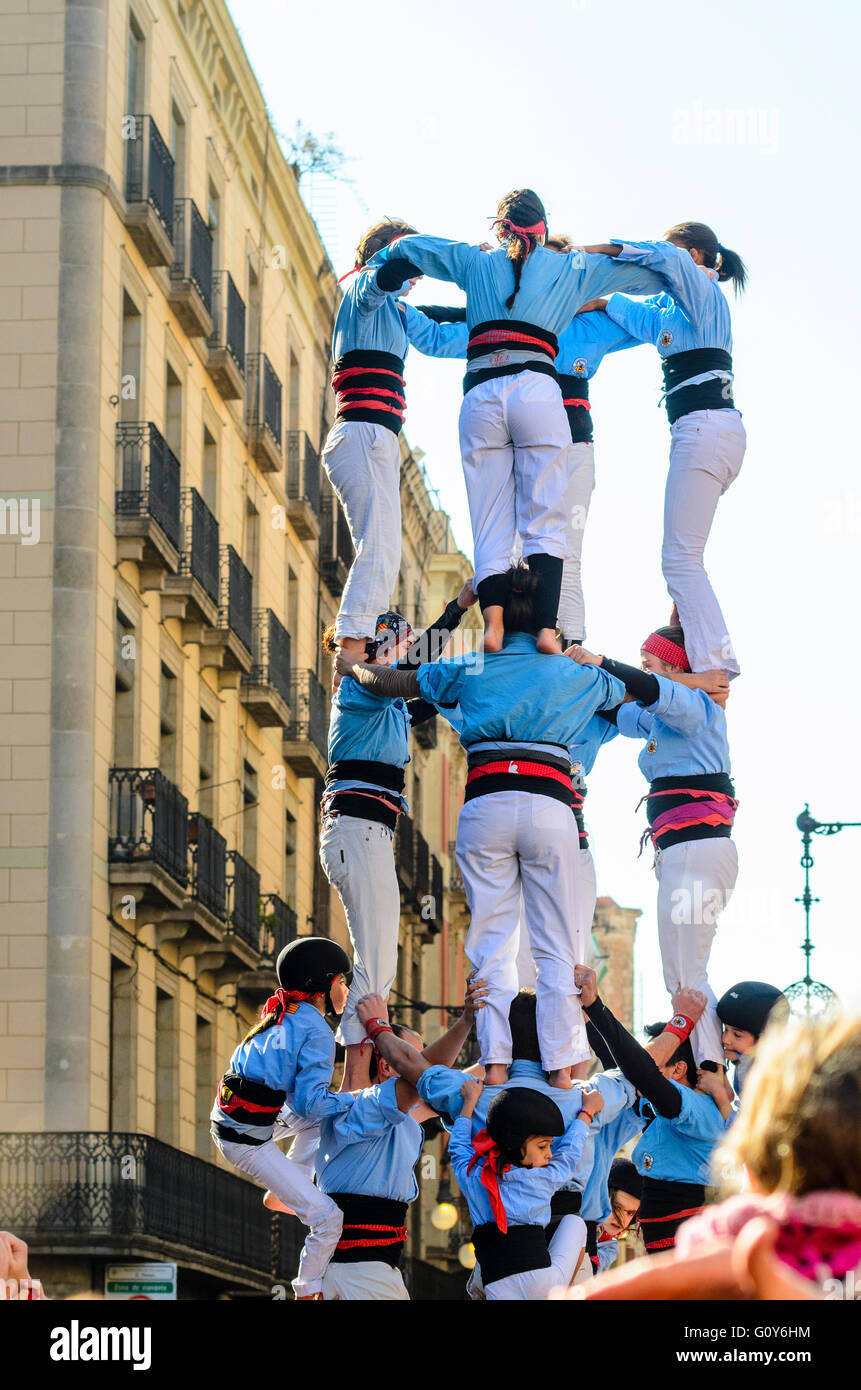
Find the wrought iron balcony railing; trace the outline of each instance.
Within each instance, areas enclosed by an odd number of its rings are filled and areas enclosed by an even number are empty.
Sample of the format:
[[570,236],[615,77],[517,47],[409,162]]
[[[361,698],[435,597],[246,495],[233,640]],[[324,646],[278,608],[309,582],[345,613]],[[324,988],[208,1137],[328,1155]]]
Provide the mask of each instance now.
[[450,865],[449,874],[449,891],[453,893],[463,894],[464,890],[464,886],[462,876],[456,858],[456,841],[450,841],[448,848]]
[[431,859],[430,880],[431,914],[428,920],[435,930],[439,931],[442,927],[444,915],[444,877],[442,863],[432,854]]
[[240,375],[245,377],[245,351],[246,307],[229,272],[221,269],[213,274],[213,295],[212,314],[214,322],[213,331],[208,340],[208,347],[213,350],[221,348],[225,349],[232,359]]
[[225,922],[227,915],[227,887],[226,876],[227,860],[226,841],[207,818],[199,813],[191,813],[188,818],[188,834],[191,857],[191,873],[190,896],[199,902],[219,919]]
[[155,425],[150,422],[125,422],[116,425],[116,446],[120,456],[120,474],[123,486],[114,495],[117,517],[135,517],[152,516],[177,551],[181,550],[180,463]]
[[320,508],[321,522],[319,564],[321,576],[332,593],[337,596],[342,592],[355,552],[346,517],[336,495],[329,484],[323,482]]
[[262,952],[276,960],[281,950],[298,936],[298,914],[276,894],[264,895],[262,901],[262,922],[261,945]]
[[265,432],[279,451],[282,443],[282,383],[266,354],[247,354],[246,365],[248,385],[248,423],[252,431]]
[[165,777],[158,768],[140,769],[111,768],[109,774],[110,808],[108,859],[111,864],[135,863],[149,861],[166,871],[179,886],[186,887],[188,876],[188,802],[177,787]]
[[242,677],[242,685],[272,685],[288,706],[291,698],[291,640],[289,634],[271,609],[258,609],[253,612],[253,652],[254,660],[250,672]]
[[256,951],[260,950],[261,925],[259,912],[260,884],[260,875],[247,860],[236,851],[228,851],[227,857],[233,869],[228,878],[229,896],[229,922],[232,929],[241,940]]
[[213,603],[218,607],[220,596],[219,561],[219,526],[215,517],[195,488],[183,489],[182,500],[184,517],[185,543],[181,561],[181,573],[189,574],[198,581]]
[[315,515],[319,518],[321,507],[321,488],[319,455],[313,447],[305,431],[291,430],[287,432],[287,498],[307,503]]
[[397,822],[397,827],[395,839],[395,850],[396,870],[402,888],[412,893],[415,882],[415,829],[411,817],[406,814],[399,814]]
[[313,671],[307,669],[295,672],[291,675],[290,700],[291,720],[284,734],[285,741],[308,740],[325,760],[327,753],[328,731],[326,693]]
[[420,831],[416,830],[414,837],[414,899],[417,907],[421,908],[424,900],[430,892],[430,853],[426,839]]
[[207,1161],[140,1134],[116,1132],[0,1133],[0,1176],[4,1221],[33,1249],[75,1248],[122,1253],[149,1246],[159,1259],[172,1256],[185,1263],[191,1250],[197,1263],[225,1279],[235,1267],[259,1276],[261,1289],[269,1289],[273,1281],[287,1283],[295,1275],[304,1232],[297,1222],[265,1211],[257,1186]]
[[172,237],[174,224],[174,160],[153,119],[148,115],[126,116],[128,137],[126,143],[126,199],[128,203],[148,203],[153,207],[168,235]]
[[221,569],[221,607],[219,625],[233,631],[250,653],[253,647],[253,627],[252,604],[253,582],[251,573],[243,563],[238,554],[231,545],[221,547],[220,553]]
[[[213,235],[192,198],[175,199],[173,233],[174,261],[170,269],[171,295],[182,295],[192,287],[197,293],[207,314],[211,316],[213,301]],[[189,328],[200,327],[200,320],[196,315]]]

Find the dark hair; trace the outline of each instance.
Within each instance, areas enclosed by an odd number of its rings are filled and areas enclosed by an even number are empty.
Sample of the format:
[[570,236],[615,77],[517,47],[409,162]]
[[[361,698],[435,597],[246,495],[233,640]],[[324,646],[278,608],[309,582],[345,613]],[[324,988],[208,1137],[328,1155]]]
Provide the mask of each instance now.
[[509,569],[501,578],[500,597],[503,597],[503,622],[506,633],[525,632],[535,635],[539,629],[535,614],[535,601],[540,582],[540,576],[530,570],[523,561]]
[[[372,1085],[377,1081],[379,1076],[378,1059],[376,1048],[373,1048],[371,1056],[369,1070],[369,1078]],[[396,1037],[403,1038],[405,1034],[410,1033],[418,1036],[415,1029],[412,1029],[403,1024],[392,1022],[391,1025],[392,1031]]]
[[655,635],[685,649],[685,642],[684,633],[682,627],[678,625],[671,625],[657,628],[653,630]]
[[[531,226],[546,221],[546,212],[538,195],[529,189],[519,189],[509,193],[500,200],[497,211],[497,219],[503,221],[507,219],[520,226]],[[506,307],[511,309],[519,289],[523,266],[528,256],[539,242],[539,234],[525,234],[514,232],[510,228],[503,231],[502,238],[507,244],[507,254],[513,265],[515,281],[514,290],[506,301]]]
[[[688,1038],[680,1042],[666,1065],[674,1065],[679,1062],[683,1062],[686,1066],[687,1080],[689,1085],[692,1089],[696,1087],[698,1080],[697,1069],[691,1044]],[[643,1031],[651,1038],[655,1038],[661,1035],[666,1027],[666,1022],[660,1022],[646,1025]]]
[[573,249],[573,243],[570,237],[564,234],[552,235],[548,234],[545,241],[545,246],[550,249],[558,253],[570,253]]
[[242,1045],[246,1044],[256,1035],[266,1030],[275,1025],[278,1019],[280,1010],[276,1009],[262,1015],[256,1024],[250,1029],[242,1040]]
[[400,236],[415,234],[417,229],[403,220],[385,218],[364,232],[356,249],[355,258],[355,268],[361,268],[375,254]]
[[536,1062],[542,1062],[537,1029],[536,1013],[537,1001],[536,991],[529,989],[521,989],[511,1002],[509,1013],[509,1022],[512,1044],[512,1054],[514,1059]]
[[[702,252],[704,264],[711,269],[717,268],[719,282],[731,280],[736,295],[744,291],[747,281],[747,269],[740,256],[720,243],[712,229],[705,224],[694,222],[683,222],[669,229],[665,234],[665,239],[680,243],[686,250],[694,249]],[[718,268],[718,257],[721,263]]]

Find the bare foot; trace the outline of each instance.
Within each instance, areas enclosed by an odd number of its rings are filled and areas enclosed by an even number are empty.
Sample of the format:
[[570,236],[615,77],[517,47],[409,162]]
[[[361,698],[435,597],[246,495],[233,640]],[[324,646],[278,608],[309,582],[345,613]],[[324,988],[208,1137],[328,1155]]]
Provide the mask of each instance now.
[[504,638],[503,609],[501,605],[492,605],[485,609],[483,614],[485,625],[483,649],[486,653],[498,653],[502,648]]
[[508,1079],[508,1070],[506,1064],[502,1063],[493,1063],[485,1066],[484,1084],[487,1086],[500,1085],[504,1084]]
[[572,1089],[572,1081],[569,1067],[559,1069],[549,1072],[549,1082],[551,1086],[560,1089]]
[[537,650],[546,654],[562,654],[562,647],[554,628],[542,628],[538,634],[537,639]]
[[263,1198],[263,1203],[264,1207],[271,1211],[294,1215],[294,1211],[283,1203],[271,1190],[267,1190]]

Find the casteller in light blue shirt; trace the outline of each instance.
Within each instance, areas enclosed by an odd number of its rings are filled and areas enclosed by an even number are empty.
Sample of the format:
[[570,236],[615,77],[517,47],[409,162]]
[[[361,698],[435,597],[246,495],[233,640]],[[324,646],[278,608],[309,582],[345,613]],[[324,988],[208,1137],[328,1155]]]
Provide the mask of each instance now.
[[[711,1157],[725,1130],[725,1124],[717,1105],[709,1096],[673,1081],[681,1096],[682,1104],[680,1113],[672,1118],[656,1114],[633,1151],[632,1158],[639,1173],[652,1179],[684,1183],[707,1185],[711,1180]],[[642,1100],[640,1107],[647,1115],[650,1108],[648,1101]]]
[[384,291],[377,285],[377,269],[366,267],[352,276],[338,311],[334,328],[332,354],[335,363],[348,352],[358,350],[387,352],[405,360],[410,343],[424,354],[444,358],[465,358],[469,331],[464,323],[438,323],[398,298],[401,291]]
[[581,666],[567,657],[539,653],[534,635],[518,632],[506,634],[500,653],[467,653],[452,660],[425,664],[416,673],[421,696],[436,706],[458,706],[461,719],[460,741],[465,748],[481,740],[498,739],[514,742],[545,742],[567,747],[578,740],[596,711],[620,706],[626,692],[622,683],[598,666]]
[[638,757],[638,765],[648,781],[670,776],[730,773],[731,768],[725,711],[703,691],[689,687],[656,675],[660,690],[659,699],[647,708],[638,702],[624,703],[617,712],[617,728],[623,736],[645,740],[645,747]]
[[628,332],[605,313],[597,310],[576,315],[568,327],[559,335],[557,356],[554,364],[559,375],[580,376],[587,380],[593,377],[605,356],[631,347],[642,345],[641,340]]
[[415,1169],[424,1141],[424,1132],[411,1113],[399,1110],[395,1077],[385,1082],[366,1088],[357,1095],[353,1105],[342,1115],[327,1116],[320,1124],[320,1141],[316,1159],[317,1183],[322,1192],[372,1196],[410,1203],[419,1195]]
[[[551,1203],[553,1195],[574,1174],[590,1129],[584,1120],[578,1118],[568,1128],[555,1147],[550,1163],[544,1168],[530,1168],[511,1166],[499,1180],[499,1191],[509,1228],[520,1225],[546,1227],[551,1218]],[[481,1173],[484,1159],[479,1158],[471,1172],[467,1171],[475,1152],[472,1143],[472,1119],[461,1114],[455,1122],[450,1136],[448,1150],[457,1183],[468,1204],[473,1224],[477,1226],[495,1222],[488,1192],[481,1182]]]
[[[397,768],[404,768],[410,760],[409,743],[411,720],[405,701],[400,698],[391,699],[375,694],[348,675],[344,677],[332,698],[328,740],[328,760],[330,766],[344,760],[362,760],[382,763]],[[351,779],[329,781],[326,794],[365,787],[377,791],[376,785]],[[401,796],[402,809],[408,810],[408,802]]]

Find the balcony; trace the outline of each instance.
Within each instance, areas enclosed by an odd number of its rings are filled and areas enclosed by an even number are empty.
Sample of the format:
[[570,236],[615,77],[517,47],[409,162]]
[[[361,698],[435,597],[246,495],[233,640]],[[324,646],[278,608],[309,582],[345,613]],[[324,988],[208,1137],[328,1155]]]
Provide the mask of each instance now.
[[420,831],[416,830],[414,834],[414,866],[413,903],[416,910],[420,913],[427,907],[427,899],[430,893],[430,852],[426,839]]
[[282,384],[267,356],[262,354],[247,354],[246,361],[247,399],[247,420],[249,428],[249,450],[263,472],[276,472],[282,469]]
[[466,906],[466,900],[462,876],[456,858],[456,841],[450,841],[448,846],[449,864],[449,872],[448,891],[453,902],[460,906]]
[[241,1285],[270,1297],[274,1281],[288,1284],[295,1275],[305,1230],[294,1217],[275,1216],[262,1207],[260,1187],[222,1168],[213,1163],[186,1153],[146,1135],[122,1133],[51,1132],[27,1134],[0,1134],[0,1182],[4,1196],[4,1220],[29,1246],[32,1255],[99,1258],[118,1263],[139,1260],[172,1260],[217,1279],[217,1292]]
[[153,423],[126,422],[117,424],[115,437],[121,486],[115,495],[115,523],[118,562],[132,561],[140,565],[140,584],[142,590],[162,588],[164,574],[175,574],[179,568],[182,530],[181,523],[180,463]]
[[[188,814],[189,894],[182,907],[174,911],[160,915],[156,928],[158,946],[170,941],[176,946],[181,962],[190,956],[196,959],[198,972],[223,965],[226,954],[219,950],[224,937],[227,918],[226,841],[205,815],[197,812]],[[214,950],[218,953],[214,957],[206,954]]]
[[327,766],[328,723],[326,693],[311,669],[292,673],[289,702],[291,717],[284,735],[282,754],[285,761],[299,777],[324,777]]
[[435,855],[431,855],[428,888],[428,898],[421,913],[425,931],[430,936],[437,935],[442,929],[444,918],[444,878],[442,865]]
[[336,496],[327,482],[323,487],[321,502],[321,518],[319,564],[320,575],[332,595],[338,597],[342,593],[355,553],[348,523]]
[[190,897],[222,924],[227,921],[227,883],[226,879],[227,853],[225,839],[214,827],[208,818],[199,813],[189,815],[189,836],[192,866]]
[[238,851],[230,851],[227,855],[233,870],[228,880],[229,890],[229,929],[252,952],[255,963],[260,951],[261,942],[260,895],[260,875]]
[[183,641],[199,642],[201,666],[219,669],[219,688],[238,688],[242,674],[251,672],[253,639],[252,594],[253,586],[252,575],[231,545],[221,545],[218,554],[218,582],[219,602],[212,624],[193,627],[184,624]]
[[415,833],[414,823],[408,814],[399,814],[395,838],[395,857],[396,871],[403,901],[412,902],[414,896],[415,878]]
[[241,974],[236,982],[237,991],[256,1004],[263,1002],[273,991],[273,970],[281,949],[298,936],[298,920],[296,912],[276,894],[267,894],[260,899],[259,914],[260,948],[263,958],[258,969]]
[[431,750],[437,747],[438,738],[437,733],[437,717],[435,713],[430,719],[423,723],[414,726],[412,732],[413,738],[417,746],[425,750]]
[[212,331],[207,340],[207,369],[222,397],[226,400],[241,400],[245,394],[245,341],[246,307],[228,270],[220,270],[213,275]]
[[289,702],[291,694],[290,675],[291,637],[271,609],[255,610],[253,621],[253,663],[249,672],[241,677],[240,700],[261,727],[288,727],[290,720]]
[[297,535],[303,539],[316,539],[320,534],[321,495],[320,463],[318,454],[305,432],[292,430],[287,432],[287,480],[288,516]]
[[126,153],[126,207],[124,221],[146,264],[170,266],[174,259],[173,237],[174,219],[174,160],[155,123],[148,114],[124,117],[125,129],[128,133]]
[[112,898],[131,896],[157,910],[180,907],[184,902],[188,876],[188,802],[177,788],[157,768],[139,769],[111,768],[109,774],[109,833],[108,846],[109,880],[116,890]]
[[201,213],[192,199],[176,199],[174,205],[174,258],[170,270],[169,302],[179,322],[190,338],[208,338],[213,330],[212,235]]
[[220,591],[219,568],[219,526],[215,517],[195,488],[187,488],[182,491],[183,545],[178,575],[169,576],[164,580],[161,610],[162,619],[175,618],[183,623],[183,642],[201,642],[204,628],[216,628],[218,623]]

